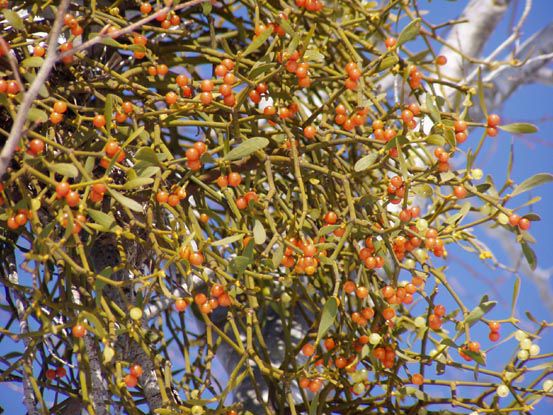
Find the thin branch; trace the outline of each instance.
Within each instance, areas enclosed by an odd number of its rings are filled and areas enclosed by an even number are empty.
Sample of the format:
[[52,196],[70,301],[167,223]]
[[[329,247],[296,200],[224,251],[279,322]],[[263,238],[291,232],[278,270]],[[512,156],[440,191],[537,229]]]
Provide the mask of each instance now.
[[[153,20],[159,16],[169,13],[172,9],[171,4],[174,3],[170,0],[168,5],[158,10],[154,13],[145,17],[138,21],[126,27],[110,33],[106,32],[109,26],[104,27],[99,34],[95,37],[70,50],[64,52],[59,56],[59,60],[65,57],[71,56],[78,52],[89,48],[101,42],[106,38],[117,38],[122,35],[130,33]],[[187,8],[189,8],[207,1],[208,0],[191,0],[191,1],[178,5],[173,8],[176,11]]]
[[46,57],[35,79],[26,93],[16,115],[8,138],[0,154],[0,176],[2,176],[6,171],[21,137],[23,127],[27,118],[28,112],[40,90],[48,77],[56,62],[58,57],[58,50],[57,46],[58,40],[62,27],[65,13],[69,4],[69,0],[62,0],[58,8],[55,20],[50,33]]

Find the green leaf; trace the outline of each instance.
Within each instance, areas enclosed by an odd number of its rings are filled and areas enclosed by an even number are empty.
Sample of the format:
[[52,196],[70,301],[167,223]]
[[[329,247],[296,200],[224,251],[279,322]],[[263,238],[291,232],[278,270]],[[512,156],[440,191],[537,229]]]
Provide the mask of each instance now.
[[511,311],[511,315],[514,315],[514,313],[518,298],[520,290],[520,278],[516,277],[513,290],[512,300]]
[[7,9],[3,9],[2,12],[4,16],[8,21],[11,25],[14,28],[18,30],[24,31],[25,29],[24,23],[20,16],[19,16],[17,12]]
[[420,196],[427,197],[431,197],[433,194],[433,189],[431,185],[427,184],[421,184],[414,186],[412,189],[414,193]]
[[317,234],[318,236],[322,236],[330,233],[341,227],[341,225],[326,225],[319,230]]
[[530,190],[540,185],[551,182],[553,181],[553,174],[549,173],[539,173],[525,180],[515,188],[513,192],[511,193],[511,197],[513,197]]
[[323,308],[318,330],[317,339],[316,343],[318,343],[333,325],[337,316],[338,312],[338,303],[336,297],[330,297],[326,302]]
[[225,246],[230,245],[230,244],[243,239],[245,235],[243,234],[237,234],[230,236],[211,243],[211,246]]
[[100,225],[107,230],[111,229],[115,224],[115,220],[114,217],[109,214],[104,213],[104,212],[92,209],[88,209],[87,212],[90,217],[94,220],[94,222]]
[[460,223],[469,212],[471,207],[471,203],[467,201],[463,205],[459,211],[455,214],[449,217],[446,221],[446,223],[451,224],[455,224]]
[[160,168],[156,166],[153,166],[149,165],[145,167],[144,162],[140,162],[142,163],[139,170],[138,166],[138,162],[136,166],[139,177],[151,177],[157,174],[160,170]]
[[468,356],[471,357],[474,361],[483,366],[487,365],[486,364],[486,362],[483,355],[482,356],[481,352],[474,352],[470,350],[466,349],[462,351]]
[[[109,36],[103,36],[100,43],[104,45],[113,47],[117,48],[121,48],[124,46]],[[91,32],[90,37],[91,38],[95,37],[93,32],[92,34]]]
[[269,140],[263,137],[253,137],[243,142],[229,152],[224,158],[226,160],[239,160],[253,153],[258,150],[262,149],[269,144]]
[[269,38],[272,33],[272,29],[267,29],[262,32],[262,33],[255,37],[253,41],[248,46],[241,56],[244,57],[260,48],[265,41]]
[[282,27],[288,35],[293,36],[294,34],[294,30],[287,19],[282,18],[278,21],[278,25]]
[[115,355],[115,351],[112,347],[108,346],[106,346],[103,351],[103,364],[108,364],[112,360]]
[[396,54],[389,54],[388,56],[384,57],[377,67],[377,72],[380,72],[385,70],[396,65],[399,61],[399,59]]
[[323,62],[324,60],[324,55],[317,49],[319,48],[310,48],[304,53],[303,58],[304,60],[309,61]]
[[231,260],[229,264],[230,271],[238,274],[242,274],[246,269],[250,262],[250,258],[246,256],[237,256]]
[[387,151],[393,148],[398,144],[403,145],[409,143],[408,139],[405,136],[402,135],[394,137],[391,141],[387,142],[383,149],[383,151]]
[[522,251],[529,265],[532,270],[535,270],[537,266],[537,258],[535,253],[528,243],[524,241],[521,242]]
[[159,164],[159,160],[155,151],[149,147],[143,147],[139,149],[135,155],[135,159],[147,162],[148,163],[153,165],[157,165]]
[[113,197],[116,200],[122,205],[133,211],[138,212],[143,212],[143,209],[141,204],[134,200],[113,189],[109,189],[109,192]]
[[212,9],[213,6],[211,2],[203,2],[201,6],[202,6],[202,13],[206,16],[207,16],[211,13]]
[[93,324],[93,330],[97,335],[98,337],[102,339],[107,338],[107,334],[106,330],[98,317],[91,313],[87,311],[81,311],[80,314],[80,318],[83,318],[88,320],[88,322]]
[[529,213],[522,216],[522,217],[527,219],[531,221],[541,221],[541,217],[538,214],[534,213]]
[[459,347],[452,339],[448,338],[444,338],[440,343],[443,345],[444,345],[458,349]]
[[278,246],[274,252],[272,257],[272,261],[273,265],[276,269],[280,264],[284,255],[284,244],[282,243],[278,245]]
[[149,137],[149,136],[147,132],[145,134],[144,131],[145,130],[144,126],[141,126],[135,130],[125,141],[122,146],[124,148],[131,144],[136,138],[144,133],[146,138],[145,136],[144,138],[146,141]]
[[49,169],[54,172],[58,174],[72,178],[78,177],[79,173],[79,172],[77,168],[72,164],[66,163],[56,163],[58,164],[53,164],[49,166]]
[[437,134],[431,134],[433,135],[428,136],[425,141],[429,144],[433,145],[442,146],[445,144],[445,138]]
[[398,38],[397,45],[398,47],[407,42],[414,39],[418,36],[420,32],[421,22],[421,18],[416,18],[407,25],[401,32]]
[[21,67],[22,66],[26,68],[37,68],[41,67],[44,61],[44,59],[40,57],[36,56],[35,56],[24,59],[21,63]]
[[408,168],[405,157],[401,148],[401,146],[399,141],[400,140],[396,141],[396,149],[397,149],[400,168],[403,177],[407,177],[408,175]]
[[534,133],[538,131],[538,129],[535,125],[527,123],[514,123],[510,124],[504,125],[499,125],[498,128],[504,131],[516,134],[525,134]]
[[445,128],[444,131],[445,139],[448,145],[449,144],[452,148],[456,147],[456,140],[454,130],[451,128]]
[[154,179],[150,178],[143,177],[139,177],[134,179],[133,179],[126,182],[123,187],[127,190],[133,189],[148,185],[154,182]]
[[363,157],[356,162],[354,166],[354,170],[355,172],[359,172],[365,170],[375,163],[374,162],[378,159],[378,153],[374,152]]
[[255,221],[253,232],[255,242],[258,246],[259,245],[263,244],[266,240],[267,235],[262,223],[258,220]]
[[441,117],[438,109],[434,101],[435,97],[427,93],[426,98],[426,106],[430,114],[431,119],[436,123],[441,122]]
[[471,326],[481,319],[481,317],[489,311],[496,305],[496,301],[489,301],[486,294],[482,299],[479,305],[473,309],[465,319],[463,323]]
[[276,67],[276,63],[269,63],[258,62],[252,69],[249,74],[249,79],[254,79],[260,75],[265,73],[268,72]]
[[44,122],[48,121],[49,117],[48,116],[45,112],[34,107],[31,107],[27,113],[27,119],[32,122],[44,123]]

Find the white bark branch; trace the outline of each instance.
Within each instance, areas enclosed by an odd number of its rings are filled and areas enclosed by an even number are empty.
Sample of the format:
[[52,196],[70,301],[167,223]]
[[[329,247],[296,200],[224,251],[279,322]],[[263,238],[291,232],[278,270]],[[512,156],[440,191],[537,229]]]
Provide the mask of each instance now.
[[[459,20],[465,20],[467,22],[454,25],[451,30],[446,39],[446,43],[462,52],[463,55],[445,45],[439,53],[447,58],[447,65],[443,67],[442,71],[444,75],[452,79],[459,80],[465,78],[467,70],[470,64],[464,56],[475,59],[480,55],[486,43],[507,10],[511,0],[471,0],[459,18]],[[451,95],[455,90],[445,87],[440,89],[443,96]]]
[[[26,306],[20,294],[17,290],[13,290],[17,315],[19,320],[20,332],[22,336],[25,349],[29,348],[30,339],[31,338],[25,335],[29,332],[28,325],[25,315]],[[28,415],[39,415],[39,411],[37,407],[34,392],[27,372],[25,368],[22,368],[22,375],[23,393],[24,395],[23,402],[28,411]],[[7,265],[4,271],[10,284],[19,285],[19,277],[14,253],[10,252],[7,257]],[[25,363],[27,365],[32,369],[32,353]]]
[[550,84],[553,82],[551,69],[547,67],[553,60],[553,22],[524,42],[519,51],[514,58],[523,62],[520,66],[506,66],[498,69],[483,78],[485,82],[493,82],[495,88],[490,95],[491,107],[500,107],[504,101],[522,85],[536,82],[542,75],[544,81]]
[[[89,333],[84,338],[85,349],[88,356],[90,375],[91,380],[90,395],[92,407],[94,408],[96,415],[109,415],[109,411],[108,408],[110,400],[107,382],[102,371],[100,359],[100,351],[98,346]],[[82,304],[81,301],[80,295],[76,287],[73,286],[71,290],[72,294],[73,300],[78,305]]]

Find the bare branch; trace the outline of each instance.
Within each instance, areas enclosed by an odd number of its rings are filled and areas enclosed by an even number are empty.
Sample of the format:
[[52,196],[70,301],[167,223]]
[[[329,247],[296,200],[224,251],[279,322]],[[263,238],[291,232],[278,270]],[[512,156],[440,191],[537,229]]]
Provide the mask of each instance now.
[[[463,56],[445,45],[439,53],[447,58],[448,63],[443,70],[444,75],[452,79],[461,79],[465,76],[468,63],[463,55],[473,58],[479,56],[483,49],[486,43],[507,10],[511,0],[471,0],[461,15],[459,19],[467,21],[464,23],[460,23],[453,26],[446,40],[446,44],[449,44],[461,51]],[[443,88],[443,94],[448,95],[453,92],[448,88]]]
[[499,107],[516,89],[522,85],[531,83],[536,81],[536,77],[542,69],[547,72],[541,72],[541,75],[545,77],[544,81],[549,74],[549,83],[553,82],[551,78],[551,70],[547,71],[547,66],[553,59],[553,23],[552,23],[524,42],[514,59],[524,62],[520,66],[502,67],[491,73],[483,79],[486,82],[493,82],[494,86],[490,99],[492,107]]

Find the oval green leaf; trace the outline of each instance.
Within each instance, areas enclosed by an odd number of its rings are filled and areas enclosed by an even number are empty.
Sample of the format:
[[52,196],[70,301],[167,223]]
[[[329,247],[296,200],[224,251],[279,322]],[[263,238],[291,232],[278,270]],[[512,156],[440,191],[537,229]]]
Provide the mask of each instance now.
[[514,123],[510,124],[504,125],[499,125],[498,128],[504,131],[516,134],[525,134],[534,133],[538,131],[538,129],[535,125],[528,123]]
[[407,42],[414,39],[419,35],[420,31],[421,23],[421,19],[417,18],[412,21],[403,29],[398,38],[397,45],[398,47]]
[[515,188],[511,195],[513,197],[530,190],[540,185],[548,183],[553,181],[553,174],[549,173],[539,173],[525,180]]
[[114,199],[122,205],[133,211],[138,212],[142,212],[143,210],[142,205],[140,204],[136,201],[126,196],[125,196],[117,191],[112,189],[109,189],[110,194],[112,195]]
[[255,243],[258,245],[262,244],[266,241],[266,237],[267,237],[265,229],[262,223],[258,220],[255,221],[255,222],[253,231]]
[[317,339],[316,343],[318,343],[333,325],[337,316],[338,312],[338,303],[336,297],[330,297],[326,302],[323,308],[318,330]]
[[354,170],[355,172],[359,172],[365,170],[375,163],[378,157],[378,153],[375,152],[367,155],[363,157],[356,162],[354,166]]
[[72,178],[78,177],[79,173],[79,172],[77,168],[72,164],[66,163],[56,163],[58,164],[53,164],[49,166],[49,169],[58,174]]
[[211,246],[225,246],[230,245],[230,244],[243,239],[244,238],[244,234],[237,234],[230,236],[211,243]]
[[224,158],[226,160],[238,160],[250,155],[256,151],[264,148],[269,144],[269,140],[263,137],[253,137],[243,142],[229,152]]

